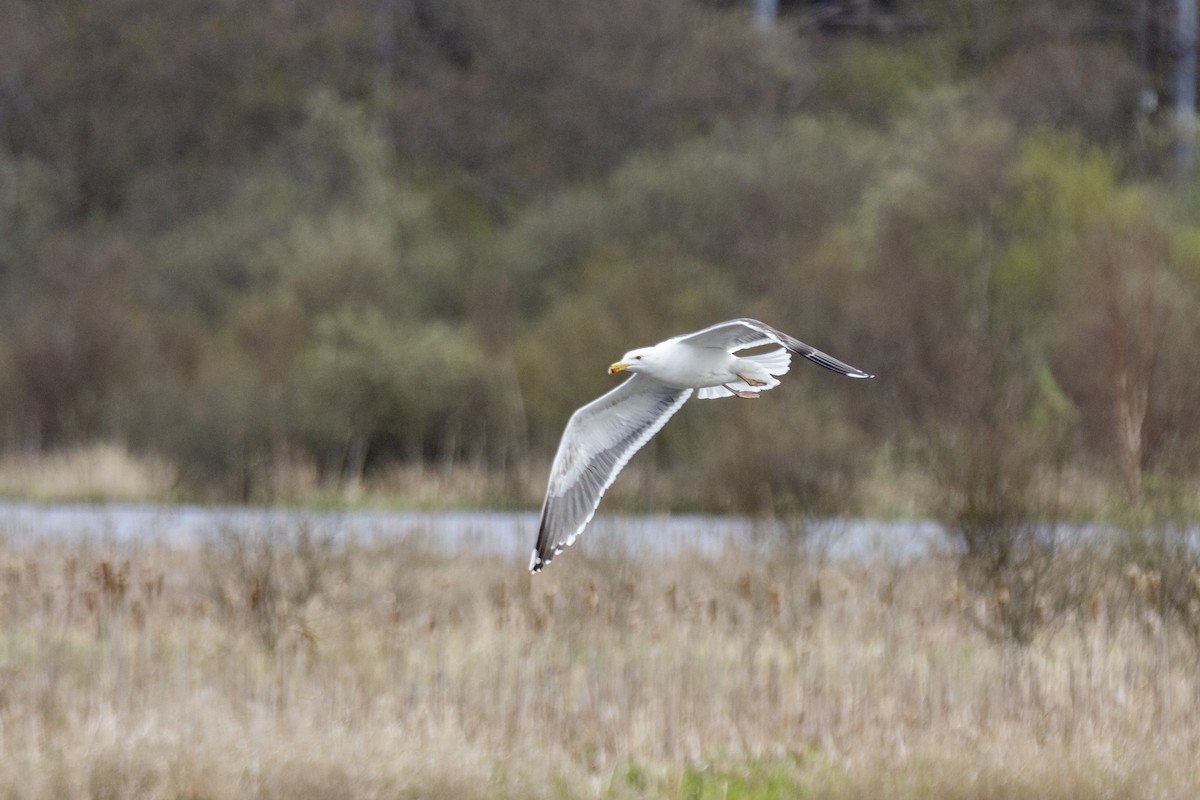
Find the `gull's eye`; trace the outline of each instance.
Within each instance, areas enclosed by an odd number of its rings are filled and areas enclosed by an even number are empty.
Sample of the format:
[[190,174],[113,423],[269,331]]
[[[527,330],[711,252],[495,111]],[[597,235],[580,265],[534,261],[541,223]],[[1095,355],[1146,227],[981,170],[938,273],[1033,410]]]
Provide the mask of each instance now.
[[642,360],[643,357],[641,355],[637,355],[636,357],[635,355],[635,360]]

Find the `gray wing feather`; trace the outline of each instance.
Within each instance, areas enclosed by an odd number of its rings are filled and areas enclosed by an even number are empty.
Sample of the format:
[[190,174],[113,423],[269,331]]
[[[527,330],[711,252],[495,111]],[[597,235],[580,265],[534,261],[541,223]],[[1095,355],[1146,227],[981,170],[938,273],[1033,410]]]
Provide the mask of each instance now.
[[536,546],[531,557],[530,572],[538,572],[577,537],[593,516],[603,494],[632,455],[654,436],[691,395],[692,389],[679,390],[643,375],[635,375],[616,388],[576,411],[567,424],[552,466],[546,497],[542,509]]
[[804,357],[823,367],[852,378],[869,378],[874,376],[847,364],[793,337],[757,320],[744,318],[720,323],[691,334],[680,336],[676,340],[702,347],[719,347],[732,352],[760,345],[773,344],[781,345],[794,354]]

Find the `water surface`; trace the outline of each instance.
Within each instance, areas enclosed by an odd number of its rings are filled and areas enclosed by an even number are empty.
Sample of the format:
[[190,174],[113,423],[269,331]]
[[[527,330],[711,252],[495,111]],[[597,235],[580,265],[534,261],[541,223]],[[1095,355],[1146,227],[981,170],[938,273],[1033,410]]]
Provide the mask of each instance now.
[[[322,534],[367,541],[382,538],[416,538],[425,545],[453,552],[466,550],[523,557],[532,549],[539,517],[533,512],[452,511],[426,512],[365,510],[335,511],[217,506],[124,504],[42,504],[0,501],[0,534],[13,544],[43,540],[99,540],[117,543],[160,542],[176,545],[196,545],[221,532],[267,532],[287,526],[312,525]],[[682,515],[600,515],[594,519],[576,546],[590,551],[650,555],[692,550],[717,557],[729,547],[754,548],[784,540],[800,541],[811,552],[831,558],[877,558],[900,561],[921,557],[946,546],[942,527],[933,522],[860,519],[813,519],[789,522],[722,516]]]

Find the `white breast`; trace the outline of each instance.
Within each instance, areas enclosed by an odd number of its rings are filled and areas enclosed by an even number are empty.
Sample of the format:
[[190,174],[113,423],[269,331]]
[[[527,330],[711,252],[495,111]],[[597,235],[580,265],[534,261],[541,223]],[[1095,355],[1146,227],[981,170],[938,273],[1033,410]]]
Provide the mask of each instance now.
[[666,384],[678,388],[698,388],[720,385],[735,379],[734,365],[736,358],[724,349],[698,347],[671,341],[656,346],[653,350],[653,355],[646,371],[649,375]]

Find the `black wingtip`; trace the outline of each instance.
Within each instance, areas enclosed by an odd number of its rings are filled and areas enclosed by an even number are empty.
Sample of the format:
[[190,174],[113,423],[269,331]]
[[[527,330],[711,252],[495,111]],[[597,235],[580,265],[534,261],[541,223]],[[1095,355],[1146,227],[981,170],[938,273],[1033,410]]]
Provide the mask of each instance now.
[[561,548],[556,548],[553,544],[553,538],[547,528],[547,507],[544,505],[539,524],[537,539],[533,548],[528,569],[530,573],[535,574],[541,571],[557,555]]
[[825,368],[851,378],[866,379],[876,377],[871,374],[849,365],[820,351],[814,350],[810,352],[803,350],[792,350],[796,353]]

